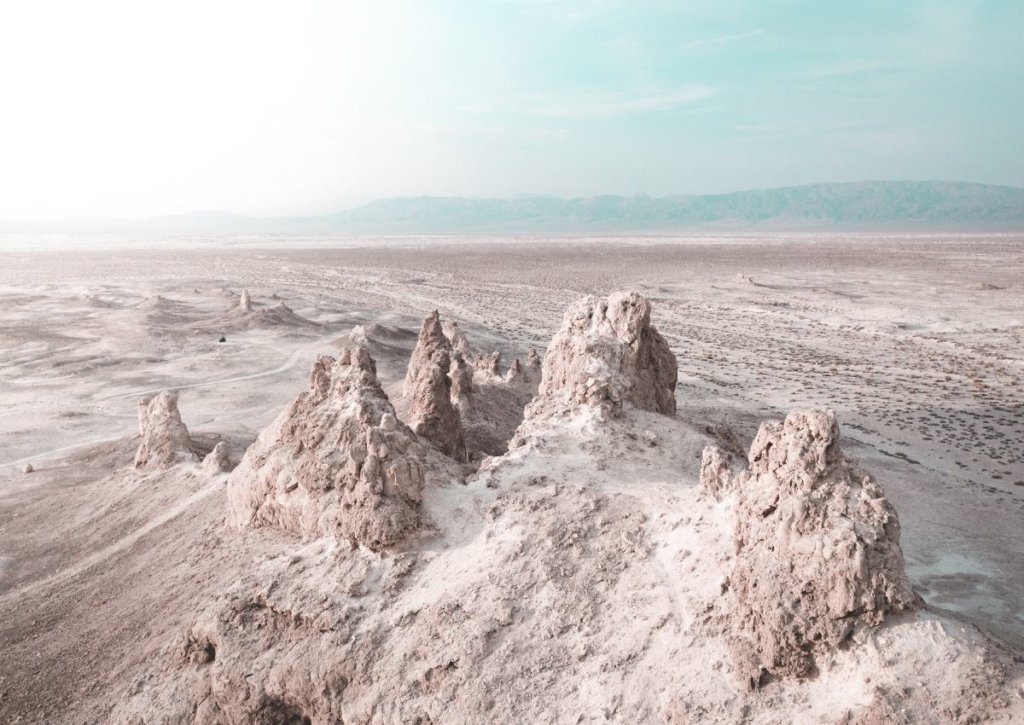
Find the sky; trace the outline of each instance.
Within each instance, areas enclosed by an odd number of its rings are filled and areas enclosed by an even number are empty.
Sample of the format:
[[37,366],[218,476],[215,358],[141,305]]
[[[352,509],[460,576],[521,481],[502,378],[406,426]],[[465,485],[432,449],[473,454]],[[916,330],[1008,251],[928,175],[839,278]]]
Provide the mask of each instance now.
[[327,212],[382,197],[412,195],[506,196],[535,192],[569,197],[599,194],[700,194],[828,181],[875,179],[961,180],[1024,186],[1024,3],[1019,0],[863,0],[851,2],[816,0],[576,0],[280,0],[176,0],[35,0],[0,3],[0,219],[52,219],[82,216],[143,216],[215,209],[254,214]]

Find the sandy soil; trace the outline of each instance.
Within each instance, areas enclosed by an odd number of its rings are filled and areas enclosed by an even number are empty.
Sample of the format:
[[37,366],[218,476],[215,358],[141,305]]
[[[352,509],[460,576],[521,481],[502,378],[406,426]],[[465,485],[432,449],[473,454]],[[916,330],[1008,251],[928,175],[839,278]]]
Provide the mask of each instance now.
[[[138,396],[165,388],[178,389],[183,419],[202,444],[227,439],[235,458],[305,383],[311,362],[359,323],[413,331],[434,307],[457,319],[474,344],[512,356],[548,343],[567,304],[582,294],[634,287],[653,300],[658,326],[680,360],[679,416],[695,429],[725,422],[748,443],[760,421],[797,407],[832,407],[844,422],[844,448],[882,482],[903,523],[903,546],[912,583],[930,605],[981,627],[1016,647],[1024,647],[1024,451],[1024,240],[1014,237],[863,236],[846,238],[547,240],[408,239],[305,246],[258,240],[242,245],[207,243],[182,248],[21,251],[0,254],[0,547],[0,721],[88,722],[134,679],[197,607],[235,583],[265,531],[226,547],[240,535],[224,529],[223,485],[198,475],[140,474],[131,469]],[[379,351],[381,376],[389,392],[399,385],[410,347]],[[237,314],[238,293],[245,288],[257,306],[252,315]]]

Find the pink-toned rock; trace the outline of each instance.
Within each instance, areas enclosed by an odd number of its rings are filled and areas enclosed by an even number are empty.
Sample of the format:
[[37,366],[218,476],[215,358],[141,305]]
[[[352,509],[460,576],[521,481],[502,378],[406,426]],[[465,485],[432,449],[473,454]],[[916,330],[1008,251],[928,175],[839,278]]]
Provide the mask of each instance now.
[[734,522],[735,563],[729,579],[727,636],[739,673],[754,687],[768,674],[804,677],[815,673],[815,656],[836,650],[856,628],[877,625],[890,613],[913,607],[919,602],[905,573],[898,517],[871,476],[853,466],[839,449],[839,428],[833,412],[812,410],[791,412],[784,421],[764,422],[751,446],[748,468],[731,484],[738,493]]
[[134,460],[134,465],[136,469],[157,470],[170,467],[184,461],[197,461],[198,457],[187,428],[181,419],[177,403],[177,393],[164,391],[153,396],[140,399],[138,403],[138,420],[141,439]]
[[404,395],[410,402],[410,425],[416,433],[432,443],[445,454],[459,461],[465,461],[467,457],[461,418],[451,399],[452,382],[448,375],[451,365],[451,346],[443,331],[438,313],[436,310],[423,321],[417,344],[411,357],[405,380]]
[[735,490],[737,481],[736,472],[738,461],[733,454],[716,446],[708,446],[703,449],[699,479],[699,485],[703,493],[717,500],[721,500]]
[[275,525],[308,538],[329,535],[376,551],[391,546],[426,524],[420,509],[425,473],[425,452],[413,432],[396,418],[394,410],[378,381],[374,362],[362,347],[343,348],[337,360],[323,355],[313,366],[307,391],[299,395],[253,443],[228,479],[228,522],[236,526]]
[[477,355],[474,361],[474,368],[486,378],[502,380],[503,378],[501,371],[501,353],[498,351],[494,351],[487,355]]
[[527,373],[526,369],[523,367],[518,358],[514,358],[505,376],[505,382],[512,384],[517,384],[530,382],[530,378]]
[[472,410],[473,392],[473,368],[469,366],[463,355],[454,352],[451,357],[451,362],[448,375],[451,382],[450,398],[460,417],[464,417]]
[[677,361],[666,342],[650,322],[650,303],[636,292],[615,292],[606,299],[587,297],[570,306],[544,357],[542,378],[537,399],[531,405],[526,417],[543,417],[571,411],[582,406],[595,408],[611,416],[619,415],[625,402],[638,408],[670,415],[676,412],[674,392],[677,379]]
[[248,290],[243,289],[239,298],[238,306],[238,310],[243,313],[250,313],[253,309],[250,295]]
[[231,462],[228,455],[227,444],[220,440],[203,460],[201,465],[204,471],[211,475],[217,475],[231,470]]
[[527,355],[527,369],[530,376],[539,380],[541,375],[542,365],[542,361],[535,348],[529,347]]
[[445,336],[449,341],[452,350],[459,353],[464,357],[468,357],[470,353],[470,349],[467,337],[454,320],[444,320],[442,323],[442,329]]

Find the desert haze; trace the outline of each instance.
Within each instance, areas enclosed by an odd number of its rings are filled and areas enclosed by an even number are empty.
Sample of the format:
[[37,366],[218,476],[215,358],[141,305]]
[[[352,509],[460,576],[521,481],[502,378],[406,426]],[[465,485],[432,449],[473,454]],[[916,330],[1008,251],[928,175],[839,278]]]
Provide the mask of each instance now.
[[657,722],[1008,723],[1024,721],[1024,242],[1019,234],[922,234],[575,237],[165,237],[152,243],[56,239],[47,251],[11,239],[0,268],[0,719],[13,723]]

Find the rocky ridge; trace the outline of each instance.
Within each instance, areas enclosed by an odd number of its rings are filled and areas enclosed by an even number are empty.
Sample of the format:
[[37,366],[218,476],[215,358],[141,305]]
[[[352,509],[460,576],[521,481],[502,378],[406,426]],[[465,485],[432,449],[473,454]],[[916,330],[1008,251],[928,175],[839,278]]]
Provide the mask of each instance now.
[[318,359],[311,372],[308,390],[298,396],[254,442],[228,480],[228,522],[237,527],[269,524],[310,538],[329,535],[338,540],[380,551],[428,524],[420,511],[425,475],[426,452],[412,431],[397,419],[394,410],[377,379],[374,362],[362,347],[343,349],[336,360],[327,356]]
[[[272,539],[253,568],[168,645],[167,657],[117,711],[124,722],[145,722],[147,712],[185,722],[350,722],[773,721],[866,723],[926,721],[932,714],[941,722],[1012,721],[1023,712],[1021,666],[984,635],[922,609],[904,574],[897,517],[875,482],[841,455],[836,417],[827,411],[800,411],[762,426],[746,460],[708,444],[719,438],[674,416],[674,356],[650,324],[650,305],[640,295],[617,293],[605,301],[589,298],[570,309],[544,360],[541,387],[520,429],[524,443],[486,460],[464,484],[450,462],[396,420],[364,351],[351,350],[343,362],[324,358],[314,366],[309,387],[253,445],[229,480],[229,520],[245,528],[258,521],[308,533],[308,543]],[[397,438],[384,446],[422,463],[415,497],[389,487],[392,476],[371,477],[357,506],[336,507],[331,489],[294,483],[294,477],[350,480],[353,440],[366,440],[366,459],[386,456],[369,438],[384,427]],[[435,313],[424,324],[429,344],[409,364],[413,400],[437,349]],[[343,528],[363,532],[380,514],[402,523],[389,536],[336,535]],[[326,521],[332,526],[306,528],[302,521]]]

